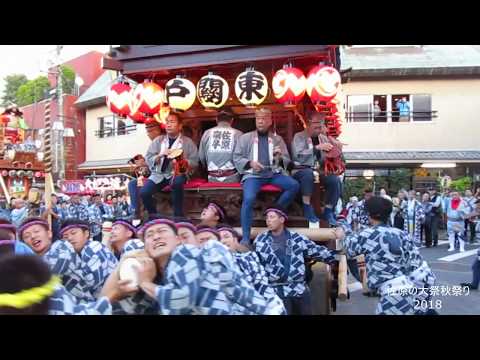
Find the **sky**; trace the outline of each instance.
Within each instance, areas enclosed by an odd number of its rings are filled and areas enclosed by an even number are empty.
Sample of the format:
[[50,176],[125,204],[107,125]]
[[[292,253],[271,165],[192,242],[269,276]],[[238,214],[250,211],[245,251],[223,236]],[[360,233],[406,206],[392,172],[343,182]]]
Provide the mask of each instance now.
[[[56,45],[0,45],[0,97],[3,96],[4,86],[4,77],[11,74],[25,74],[29,80],[41,75],[47,75],[40,70],[47,70],[48,59],[54,59],[55,55]],[[91,51],[95,50],[104,53],[108,51],[109,45],[64,45],[60,55],[61,62],[67,61]]]

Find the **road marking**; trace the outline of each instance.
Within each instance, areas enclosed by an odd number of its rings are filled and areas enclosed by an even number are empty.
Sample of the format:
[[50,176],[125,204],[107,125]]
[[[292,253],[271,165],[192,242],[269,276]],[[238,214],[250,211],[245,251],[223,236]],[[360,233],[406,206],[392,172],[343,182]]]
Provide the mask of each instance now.
[[[438,244],[438,246],[445,245],[443,244],[448,244],[449,242],[448,240],[440,241],[439,239]],[[420,247],[421,249],[426,248],[426,247],[427,246],[423,245]],[[433,244],[431,248],[435,248],[433,246]]]
[[467,257],[468,257],[477,253],[478,249],[472,249],[474,250],[470,250],[463,252],[450,255],[440,258],[438,260],[450,262]]
[[348,288],[349,292],[353,292],[358,291],[364,288],[360,282],[354,282],[356,283],[352,283],[348,284]]

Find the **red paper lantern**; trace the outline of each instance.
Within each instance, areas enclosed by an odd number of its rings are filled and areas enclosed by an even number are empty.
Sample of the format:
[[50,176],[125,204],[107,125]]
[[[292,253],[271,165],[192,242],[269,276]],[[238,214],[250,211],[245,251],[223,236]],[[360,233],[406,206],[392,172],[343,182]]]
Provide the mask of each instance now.
[[274,95],[278,102],[287,106],[295,106],[304,96],[306,88],[306,79],[303,73],[300,69],[292,67],[287,67],[278,71],[277,71],[272,79],[272,88]]
[[37,171],[36,173],[35,171],[35,176],[36,178],[40,178],[42,174],[40,173],[42,172]]
[[6,126],[10,121],[10,115],[6,114],[2,114],[1,116],[0,114],[0,122],[4,124]]
[[338,71],[334,68],[330,66],[318,65],[311,70],[308,75],[306,85],[306,90],[313,103],[323,102],[332,100],[340,89],[341,85],[341,77]]
[[107,106],[111,112],[120,116],[125,117],[130,114],[131,98],[131,86],[126,83],[119,82],[111,86],[109,93],[107,95]]
[[135,113],[131,113],[127,116],[131,119],[137,123],[145,123],[147,119],[147,116],[146,116],[142,113],[138,111]]
[[160,111],[163,104],[166,104],[166,99],[164,90],[158,85],[152,82],[145,81],[144,83],[137,85],[133,92],[131,99],[131,109],[132,113],[140,112],[146,115],[152,116]]

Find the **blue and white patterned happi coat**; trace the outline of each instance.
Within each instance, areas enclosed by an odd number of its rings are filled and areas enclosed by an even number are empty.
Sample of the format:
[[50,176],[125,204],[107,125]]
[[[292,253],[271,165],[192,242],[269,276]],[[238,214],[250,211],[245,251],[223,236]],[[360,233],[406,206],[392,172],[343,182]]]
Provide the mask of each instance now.
[[[419,201],[415,200],[414,211],[414,230],[412,236],[414,242],[416,246],[421,247],[421,226],[425,219],[425,212],[423,207]],[[408,200],[403,210],[403,216],[405,220],[404,223],[404,230],[409,234],[409,221],[410,219],[408,215]]]
[[61,276],[63,284],[67,290],[79,301],[94,301],[99,293],[105,281],[115,268],[118,262],[113,253],[104,245],[99,242],[89,240],[85,245],[80,254],[76,253],[71,244],[63,240],[59,240],[54,242],[49,250],[43,257],[50,266],[52,272]]
[[105,212],[103,216],[103,219],[106,220],[114,219],[114,209],[112,205],[104,204],[103,203],[103,208]]
[[102,229],[101,224],[103,223],[102,214],[100,208],[95,204],[93,204],[88,207],[91,236],[94,237],[101,233]]
[[[148,297],[143,291],[139,291],[139,292],[120,301],[113,305],[113,315],[151,315],[159,313],[158,305],[155,300]],[[138,239],[130,239],[125,243],[120,255],[121,257],[130,252],[144,249],[144,243]]]
[[335,251],[330,250],[324,246],[318,245],[303,235],[286,230],[287,234],[286,254],[287,260],[290,264],[288,274],[285,274],[285,268],[282,262],[275,253],[272,247],[272,243],[273,239],[270,231],[263,232],[257,236],[254,242],[255,246],[255,250],[266,272],[270,286],[284,281],[281,279],[287,279],[283,285],[274,286],[278,295],[285,297],[299,297],[306,291],[307,287],[305,276],[306,269],[305,264],[305,258],[330,263],[335,260]]
[[77,299],[72,295],[60,284],[55,290],[54,294],[51,297],[49,303],[49,315],[112,315],[112,306],[106,296],[92,302],[78,303]]
[[142,250],[144,249],[144,244],[141,240],[134,238],[129,240],[124,244],[124,245],[121,252],[121,256],[131,251]]
[[217,241],[208,241],[202,248],[187,244],[178,246],[172,254],[166,269],[166,273],[161,285],[157,286],[155,293],[162,314],[169,315],[195,314],[210,315],[221,315],[238,314],[239,309],[245,308],[244,314],[270,314],[265,298],[254,289],[253,285],[249,284],[235,262],[233,256],[227,248]]
[[89,221],[89,214],[88,207],[82,204],[70,204],[67,210],[67,218],[70,219],[77,219],[85,221]]
[[364,199],[358,202],[358,206],[354,209],[354,215],[358,221],[359,227],[361,229],[370,226],[369,217],[365,204],[365,200]]
[[387,225],[379,225],[367,228],[357,233],[352,232],[351,227],[342,219],[339,223],[344,230],[346,234],[343,244],[347,257],[352,258],[362,254],[365,256],[368,287],[373,290],[379,290],[384,283],[405,276],[409,286],[418,288],[416,292],[409,293],[404,296],[397,294],[381,294],[376,314],[414,314],[414,299],[422,299],[422,295],[417,295],[419,289],[433,285],[435,281],[435,277],[427,263],[423,259],[411,238],[406,232]]
[[239,253],[233,253],[236,263],[241,271],[245,276],[247,281],[254,286],[254,287],[261,295],[265,297],[270,307],[280,309],[279,314],[285,315],[286,311],[283,302],[276,293],[273,287],[269,286],[268,279],[265,269],[261,264],[258,256],[255,252],[249,251],[251,252]]

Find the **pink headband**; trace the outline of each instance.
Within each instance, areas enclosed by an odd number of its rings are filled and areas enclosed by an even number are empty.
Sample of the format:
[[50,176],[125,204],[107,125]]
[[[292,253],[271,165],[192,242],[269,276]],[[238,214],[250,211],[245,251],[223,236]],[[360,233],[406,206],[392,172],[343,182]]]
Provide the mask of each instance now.
[[177,228],[174,222],[170,220],[166,219],[156,219],[146,223],[142,226],[138,232],[143,234],[144,233],[146,232],[148,228],[154,225],[162,224],[169,225],[173,229],[177,229]]
[[46,228],[47,229],[49,229],[49,226],[47,222],[43,220],[35,220],[22,225],[18,230],[18,232],[20,236],[21,238],[23,233],[28,227],[35,225],[40,225]]
[[209,203],[207,207],[213,207],[220,216],[220,220],[222,221],[225,217],[225,216],[224,212],[220,209],[220,207],[213,203]]
[[228,231],[234,235],[234,236],[238,238],[236,239],[240,238],[239,234],[238,233],[234,228],[230,227],[222,227],[217,229],[218,232],[223,231]]
[[0,224],[0,229],[5,229],[10,230],[15,233],[16,231],[16,227],[12,224]]
[[177,222],[176,225],[177,230],[181,228],[187,228],[191,230],[194,234],[198,231],[197,230],[196,226],[188,222]]
[[137,229],[131,224],[125,221],[121,220],[117,220],[112,224],[112,228],[115,225],[122,225],[129,229],[131,231],[132,231],[134,236],[136,236],[137,232]]
[[197,229],[196,235],[197,233],[197,235],[203,232],[209,232],[215,235],[219,239],[220,239],[220,235],[217,230],[207,227],[205,228]]
[[86,230],[90,230],[88,226],[83,224],[75,224],[67,226],[60,230],[60,236],[64,237],[63,236],[63,234],[67,231],[74,228],[78,228]]
[[0,245],[13,245],[15,244],[15,240],[0,240]]
[[269,208],[265,210],[264,215],[265,215],[269,212],[274,212],[281,216],[285,218],[285,220],[288,220],[288,216],[282,211],[278,209],[274,208]]

